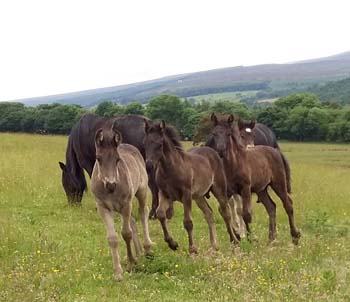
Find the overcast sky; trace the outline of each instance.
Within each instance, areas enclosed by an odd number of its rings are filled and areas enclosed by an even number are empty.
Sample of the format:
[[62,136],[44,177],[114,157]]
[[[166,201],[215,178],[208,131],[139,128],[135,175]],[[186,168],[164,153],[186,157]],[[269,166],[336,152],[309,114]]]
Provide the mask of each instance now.
[[330,55],[350,50],[349,31],[350,27],[349,6],[348,1],[279,0],[209,1],[182,0],[166,1],[134,1],[44,0],[0,0],[0,101],[69,92],[117,85],[152,79],[168,75],[240,65],[287,62]]

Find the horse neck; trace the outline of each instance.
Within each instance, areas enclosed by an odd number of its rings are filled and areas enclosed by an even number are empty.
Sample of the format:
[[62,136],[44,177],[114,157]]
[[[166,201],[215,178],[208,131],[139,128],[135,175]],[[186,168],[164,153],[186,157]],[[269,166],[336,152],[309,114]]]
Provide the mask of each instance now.
[[178,150],[170,140],[170,139],[166,138],[164,142],[163,149],[163,155],[160,161],[160,165],[164,171],[172,170],[170,171],[176,170],[179,168],[182,163],[182,157],[180,153],[183,151]]
[[228,162],[236,167],[238,167],[242,159],[245,159],[246,155],[246,152],[244,148],[233,141],[233,138],[230,138],[228,146],[228,155],[226,159]]
[[87,187],[86,181],[83,169],[79,164],[76,154],[74,150],[73,145],[71,142],[69,142],[66,154],[66,167],[69,172],[75,177],[79,184],[80,188],[84,191]]

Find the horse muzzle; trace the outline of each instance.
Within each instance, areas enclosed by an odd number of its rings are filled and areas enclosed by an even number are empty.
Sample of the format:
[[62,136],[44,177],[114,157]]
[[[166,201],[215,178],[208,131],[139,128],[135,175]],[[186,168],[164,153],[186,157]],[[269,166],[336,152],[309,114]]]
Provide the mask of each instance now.
[[109,181],[105,182],[105,188],[110,194],[114,192],[116,188],[116,182],[107,182]]

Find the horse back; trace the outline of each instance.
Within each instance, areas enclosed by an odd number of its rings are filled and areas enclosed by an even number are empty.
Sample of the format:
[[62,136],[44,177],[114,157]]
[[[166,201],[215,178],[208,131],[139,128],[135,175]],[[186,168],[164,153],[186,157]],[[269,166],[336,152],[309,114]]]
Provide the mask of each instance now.
[[278,146],[277,139],[275,134],[270,128],[263,124],[259,123],[257,123],[255,127],[253,129],[255,135],[254,142],[255,145],[261,145],[270,146],[274,148],[279,148]]
[[247,163],[250,169],[252,184],[261,184],[261,186],[266,186],[262,183],[269,183],[275,179],[286,179],[286,173],[283,161],[279,150],[269,146],[258,145],[252,149],[247,151]]
[[135,188],[142,187],[147,187],[148,181],[148,177],[146,169],[144,160],[139,150],[135,146],[128,144],[123,143],[119,145],[118,150],[120,156],[123,161],[124,167],[127,171],[124,173],[128,173],[132,182],[132,184]]

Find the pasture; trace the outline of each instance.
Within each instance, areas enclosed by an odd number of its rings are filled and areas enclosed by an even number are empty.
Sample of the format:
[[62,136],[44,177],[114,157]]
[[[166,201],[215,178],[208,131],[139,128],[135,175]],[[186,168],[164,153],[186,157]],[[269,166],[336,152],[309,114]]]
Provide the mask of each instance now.
[[[243,239],[240,249],[231,250],[224,223],[217,211],[217,202],[209,201],[214,210],[220,248],[219,252],[207,252],[209,247],[208,228],[201,211],[193,204],[194,237],[200,253],[193,257],[188,255],[187,235],[182,225],[183,210],[180,204],[175,205],[175,216],[169,224],[175,240],[181,245],[175,253],[167,247],[158,221],[150,221],[150,235],[155,244],[152,258],[141,257],[133,271],[124,274],[124,280],[118,283],[113,279],[112,262],[103,224],[95,209],[93,197],[91,191],[85,196],[81,207],[68,206],[61,184],[61,171],[58,165],[58,160],[64,160],[67,138],[62,136],[47,136],[0,133],[0,301],[213,301],[350,301],[350,145],[281,143],[282,148],[290,162],[292,170],[292,186],[296,223],[302,233],[300,245],[296,247],[292,245],[286,215],[279,200],[274,196],[277,207],[277,242],[268,247],[268,217],[262,205],[256,204],[254,196],[252,232],[254,240],[251,244]],[[125,243],[121,239],[120,250],[123,267],[126,263]],[[120,231],[120,218],[115,221]],[[138,218],[139,233],[141,228]]]

